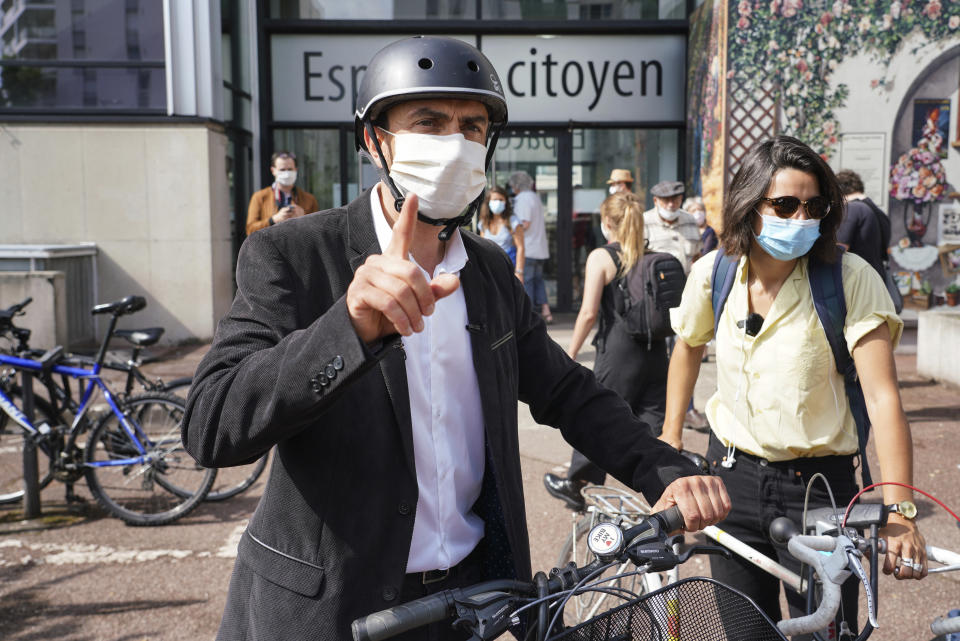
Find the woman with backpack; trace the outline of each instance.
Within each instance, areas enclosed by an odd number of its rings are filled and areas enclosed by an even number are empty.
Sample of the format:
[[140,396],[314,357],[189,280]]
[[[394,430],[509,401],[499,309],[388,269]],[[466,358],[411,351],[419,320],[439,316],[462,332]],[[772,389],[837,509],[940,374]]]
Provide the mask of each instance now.
[[[800,564],[769,538],[768,525],[777,516],[786,515],[799,525],[809,485],[809,508],[831,505],[824,484],[811,479],[818,472],[826,476],[841,512],[858,490],[854,469],[857,456],[867,479],[860,443],[869,416],[883,480],[912,484],[912,439],[899,394],[893,352],[903,325],[877,272],[858,256],[838,252],[836,234],[844,213],[844,199],[834,173],[816,152],[795,137],[779,136],[755,145],[745,157],[725,196],[719,249],[694,263],[679,306],[670,314],[677,337],[669,368],[666,417],[660,439],[682,449],[683,417],[697,378],[705,344],[715,336],[718,388],[705,407],[711,429],[707,458],[713,472],[722,478],[734,503],[731,513],[719,527],[797,572]],[[924,577],[927,573],[924,539],[913,520],[915,507],[905,503],[881,532],[889,544],[882,570],[901,579]],[[738,557],[729,560],[711,555],[712,577],[749,595],[775,621],[781,619],[778,580]],[[856,576],[843,587],[846,620],[856,622]],[[883,503],[911,501],[913,491],[901,486],[883,485]],[[860,393],[850,372],[850,389],[835,365],[851,358],[863,388]],[[787,600],[793,615],[803,610],[806,598],[787,589]]]
[[[585,268],[583,298],[567,354],[574,360],[599,317],[599,328],[593,341],[597,351],[594,371],[600,383],[618,393],[630,406],[636,416],[658,432],[663,420],[666,400],[667,353],[665,339],[637,340],[628,333],[615,308],[616,289],[621,276],[626,276],[643,257],[645,245],[643,218],[644,207],[639,198],[631,192],[618,192],[606,198],[600,206],[601,230],[608,244],[595,249],[588,255]],[[605,473],[578,452],[574,451],[568,478],[547,474],[543,480],[550,494],[565,501],[573,509],[581,509],[584,503],[579,490],[588,483],[603,484]]]
[[518,218],[513,214],[511,205],[506,191],[502,187],[494,186],[488,192],[487,200],[481,207],[479,213],[478,230],[483,237],[493,241],[505,251],[515,266],[515,274],[522,282],[525,262],[524,229]]

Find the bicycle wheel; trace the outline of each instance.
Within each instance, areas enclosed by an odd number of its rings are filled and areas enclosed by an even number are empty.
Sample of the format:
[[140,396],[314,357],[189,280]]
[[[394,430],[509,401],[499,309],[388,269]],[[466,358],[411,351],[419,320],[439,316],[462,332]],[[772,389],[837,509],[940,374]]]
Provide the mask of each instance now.
[[216,480],[204,500],[211,502],[222,501],[233,497],[249,489],[259,478],[266,467],[270,453],[264,455],[252,463],[243,465],[218,469]]
[[[0,412],[0,505],[21,501],[24,495],[23,480],[23,456],[25,433],[23,429],[5,413]],[[63,424],[47,401],[40,397],[34,396],[34,425],[40,425],[45,422],[52,427],[57,427]],[[53,480],[54,472],[49,456],[38,447],[37,451],[39,488],[43,489]],[[21,391],[18,387],[4,391],[19,408],[23,407]]]
[[[121,408],[128,420],[134,424],[136,441],[122,428],[119,418],[112,412],[99,419],[85,445],[86,476],[90,491],[107,511],[131,525],[160,525],[170,523],[189,513],[202,501],[215,480],[216,471],[201,466],[183,449],[179,427],[185,410],[182,400],[170,394],[152,393],[129,398]],[[148,454],[141,459],[139,452],[140,446]],[[109,463],[122,460],[130,461],[118,464]]]

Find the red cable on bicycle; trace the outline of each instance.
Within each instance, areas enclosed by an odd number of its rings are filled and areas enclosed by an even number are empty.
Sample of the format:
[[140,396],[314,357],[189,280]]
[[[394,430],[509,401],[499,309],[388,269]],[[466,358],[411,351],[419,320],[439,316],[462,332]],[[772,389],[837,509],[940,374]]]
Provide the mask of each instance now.
[[855,495],[846,508],[842,521],[841,527],[845,527],[851,509],[853,505],[860,496],[866,492],[877,487],[885,485],[894,485],[908,488],[929,498],[946,510],[953,518],[960,522],[960,518],[941,501],[930,494],[911,485],[898,482],[887,481],[875,483],[864,488]]

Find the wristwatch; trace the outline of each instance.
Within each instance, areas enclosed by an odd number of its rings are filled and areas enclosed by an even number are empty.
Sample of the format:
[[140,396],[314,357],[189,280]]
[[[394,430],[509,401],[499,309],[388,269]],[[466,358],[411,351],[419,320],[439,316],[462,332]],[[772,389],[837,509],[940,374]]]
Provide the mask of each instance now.
[[891,511],[898,514],[904,518],[910,520],[914,520],[917,514],[917,507],[912,501],[904,500],[891,506]]

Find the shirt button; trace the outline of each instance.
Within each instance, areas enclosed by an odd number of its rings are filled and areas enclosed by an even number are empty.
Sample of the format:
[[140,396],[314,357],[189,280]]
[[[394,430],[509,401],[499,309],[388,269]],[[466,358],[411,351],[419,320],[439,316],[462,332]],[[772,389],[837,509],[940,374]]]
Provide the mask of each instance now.
[[338,371],[342,370],[344,366],[344,361],[341,355],[336,355],[332,361],[333,367]]
[[411,511],[411,507],[406,501],[401,501],[398,506],[398,512],[402,515],[408,515]]
[[336,378],[337,374],[337,370],[335,368],[332,364],[328,364],[324,369],[324,373],[326,377],[332,380]]
[[385,586],[382,590],[382,596],[385,601],[393,601],[397,596],[397,590],[391,586]]

